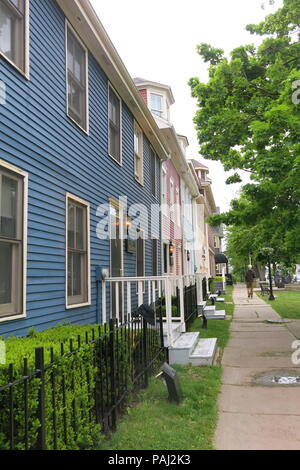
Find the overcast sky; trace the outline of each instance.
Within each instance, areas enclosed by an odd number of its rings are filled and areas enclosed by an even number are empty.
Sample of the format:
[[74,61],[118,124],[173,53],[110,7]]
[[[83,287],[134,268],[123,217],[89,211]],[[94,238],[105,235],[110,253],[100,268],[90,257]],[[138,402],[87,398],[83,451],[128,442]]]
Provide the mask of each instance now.
[[[273,7],[268,4],[270,0],[116,0],[90,0],[100,19],[132,77],[140,77],[166,84],[171,86],[176,103],[171,107],[171,119],[177,132],[187,136],[189,141],[188,157],[202,160],[210,169],[216,203],[220,206],[222,211],[228,209],[230,201],[236,194],[238,185],[226,186],[225,181],[230,173],[225,173],[220,163],[201,159],[193,120],[196,110],[196,100],[192,98],[187,83],[190,77],[198,76],[202,81],[207,82],[207,66],[196,53],[196,45],[205,42],[225,50],[227,56],[232,49],[243,44],[258,43],[262,40],[251,35],[245,29],[245,25],[261,21],[265,15],[272,12],[282,5],[282,0],[276,0]],[[265,3],[265,8],[260,7]]]

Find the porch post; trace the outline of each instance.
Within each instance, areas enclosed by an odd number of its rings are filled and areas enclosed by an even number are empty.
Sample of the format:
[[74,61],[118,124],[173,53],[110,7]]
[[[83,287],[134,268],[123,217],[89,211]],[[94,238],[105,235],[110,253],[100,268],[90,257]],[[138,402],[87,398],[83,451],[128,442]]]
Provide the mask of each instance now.
[[180,304],[180,316],[181,328],[181,332],[186,332],[185,318],[184,311],[184,285],[183,276],[180,276],[179,283],[179,290],[180,294],[179,298]]
[[203,302],[203,298],[202,283],[202,276],[201,274],[197,274],[196,277],[197,295],[197,306],[200,305],[201,302]]
[[172,347],[173,343],[172,326],[172,312],[171,293],[171,289],[170,282],[169,278],[165,278],[165,292],[166,312],[167,331],[168,347]]

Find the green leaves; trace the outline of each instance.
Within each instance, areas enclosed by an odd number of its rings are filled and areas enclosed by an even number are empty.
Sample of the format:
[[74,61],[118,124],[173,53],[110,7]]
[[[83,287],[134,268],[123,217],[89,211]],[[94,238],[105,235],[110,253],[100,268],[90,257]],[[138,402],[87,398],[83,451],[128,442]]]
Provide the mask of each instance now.
[[[299,234],[300,216],[299,210],[300,204],[300,69],[300,0],[284,0],[284,6],[271,15],[258,25],[250,25],[246,28],[252,33],[264,36],[260,46],[248,45],[237,46],[232,52],[230,60],[224,59],[222,51],[207,44],[198,45],[198,51],[204,61],[210,63],[210,73],[208,83],[202,83],[196,77],[190,81],[193,96],[198,99],[199,108],[195,117],[195,121],[200,148],[200,152],[204,158],[221,161],[225,170],[243,170],[250,172],[252,183],[244,186],[241,191],[241,199],[233,201],[229,212],[209,219],[212,224],[224,223],[231,227],[231,238],[234,230],[252,240],[254,252],[267,243],[274,248],[276,257],[289,263],[300,254],[300,238]],[[242,181],[237,171],[227,179],[226,184],[233,184]],[[241,253],[236,246],[235,251],[245,258],[246,252]]]

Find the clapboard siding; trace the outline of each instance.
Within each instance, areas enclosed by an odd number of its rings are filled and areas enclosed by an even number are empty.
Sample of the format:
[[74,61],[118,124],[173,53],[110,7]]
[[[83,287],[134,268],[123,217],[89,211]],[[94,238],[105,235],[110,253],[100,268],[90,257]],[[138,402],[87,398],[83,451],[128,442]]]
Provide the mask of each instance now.
[[[151,196],[150,161],[150,143],[144,137],[144,186],[139,185],[134,179],[134,119],[126,104],[122,103],[122,160],[122,167],[108,156],[108,79],[92,55],[88,55],[89,71],[89,136],[68,118],[66,98],[65,16],[54,0],[30,0],[30,80],[27,80],[4,60],[0,58],[0,77],[7,85],[7,104],[0,107],[0,158],[28,172],[29,180],[28,221],[27,312],[26,319],[16,320],[11,319],[0,323],[0,335],[26,335],[29,327],[42,330],[63,322],[80,323],[94,323],[97,317],[96,306],[96,286],[94,275],[96,265],[109,269],[110,263],[109,241],[97,239],[96,228],[100,220],[97,214],[98,205],[108,202],[109,197],[127,196],[129,205],[139,202],[150,208],[151,203],[160,202]],[[66,195],[67,191],[90,203],[91,269],[91,305],[65,310]],[[136,255],[124,252],[124,267],[126,276],[136,276]],[[146,274],[151,275],[152,265],[151,239],[145,243]],[[160,163],[158,159],[157,194],[160,195]],[[150,229],[150,221],[144,220],[145,228]],[[160,221],[155,230],[160,232]],[[160,252],[158,265],[160,268]]]

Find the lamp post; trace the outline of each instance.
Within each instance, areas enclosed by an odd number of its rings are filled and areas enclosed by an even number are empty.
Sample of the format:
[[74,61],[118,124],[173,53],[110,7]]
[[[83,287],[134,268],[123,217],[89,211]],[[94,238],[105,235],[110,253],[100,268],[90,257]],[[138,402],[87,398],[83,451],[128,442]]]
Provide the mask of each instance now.
[[269,285],[270,291],[269,300],[275,300],[275,298],[273,294],[272,277],[271,266],[271,257],[274,252],[274,249],[270,247],[265,247],[267,248],[263,248],[262,252],[263,256],[267,257],[268,262],[269,278]]

